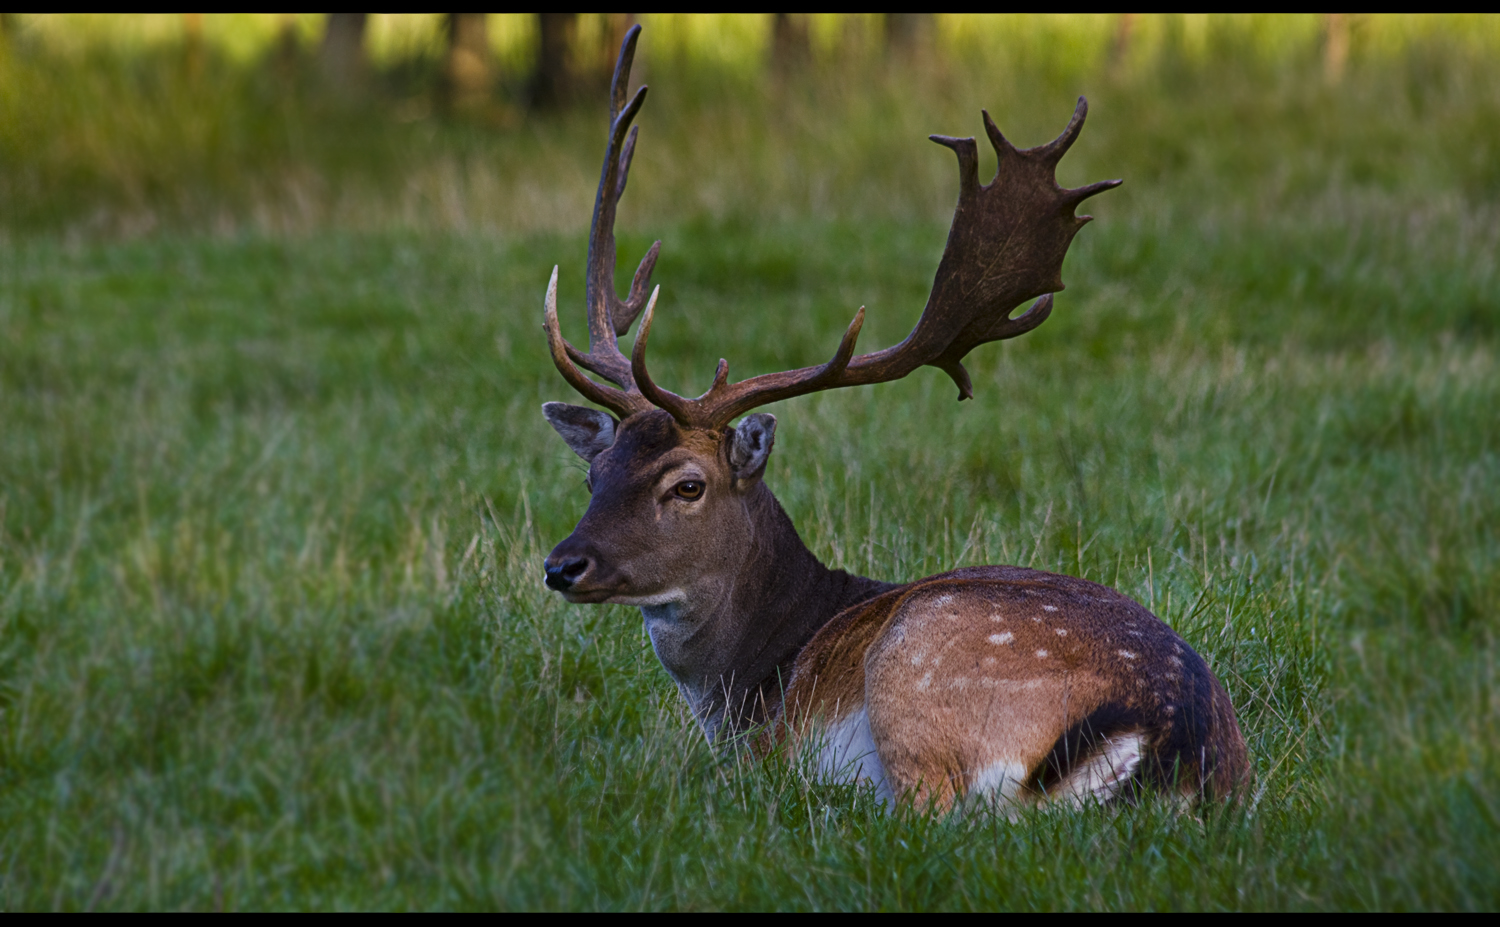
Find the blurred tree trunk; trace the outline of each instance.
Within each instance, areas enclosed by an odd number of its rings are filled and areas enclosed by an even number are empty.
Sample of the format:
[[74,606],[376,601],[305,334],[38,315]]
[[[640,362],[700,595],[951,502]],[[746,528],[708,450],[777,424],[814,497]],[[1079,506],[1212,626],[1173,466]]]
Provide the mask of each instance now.
[[295,14],[279,13],[278,20],[275,53],[275,65],[277,73],[282,79],[289,80],[295,75],[300,54],[300,44],[297,30]]
[[203,66],[204,51],[203,44],[203,13],[182,13],[184,35],[184,62],[187,78],[191,81],[196,81],[200,76]]
[[1352,15],[1344,13],[1324,13],[1324,79],[1331,85],[1338,85],[1343,77],[1349,52]]
[[1118,74],[1123,71],[1127,63],[1139,15],[1138,13],[1122,13],[1117,20],[1115,31],[1111,47],[1108,68],[1111,73]]
[[772,30],[772,65],[776,73],[782,74],[805,66],[811,57],[811,46],[807,20],[804,16],[785,13],[775,13]]
[[539,41],[536,72],[533,77],[531,99],[534,106],[545,109],[558,107],[566,103],[572,95],[573,83],[569,53],[576,33],[577,13],[539,13]]
[[488,97],[492,81],[487,25],[487,13],[451,13],[447,15],[448,46],[445,74],[450,103],[459,108],[468,108],[482,104]]
[[319,54],[320,66],[326,81],[336,90],[343,92],[352,92],[358,89],[363,80],[365,62],[363,46],[368,14],[334,13],[329,15],[325,34]]
[[885,30],[887,46],[890,51],[906,56],[918,54],[927,50],[932,43],[934,31],[934,13],[887,13],[885,17]]

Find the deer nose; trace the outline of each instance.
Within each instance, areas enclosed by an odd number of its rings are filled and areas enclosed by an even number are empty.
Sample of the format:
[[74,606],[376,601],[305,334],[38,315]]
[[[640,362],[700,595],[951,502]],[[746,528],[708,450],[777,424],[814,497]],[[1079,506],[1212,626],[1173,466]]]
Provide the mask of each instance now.
[[567,590],[588,570],[590,563],[586,557],[575,557],[556,564],[549,562],[544,562],[545,584],[550,588],[560,591]]

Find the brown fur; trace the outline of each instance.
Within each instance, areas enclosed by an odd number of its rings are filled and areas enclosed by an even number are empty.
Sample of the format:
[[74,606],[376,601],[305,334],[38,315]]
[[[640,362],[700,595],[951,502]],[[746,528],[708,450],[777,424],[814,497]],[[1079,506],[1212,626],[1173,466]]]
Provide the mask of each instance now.
[[793,734],[864,707],[891,789],[948,804],[967,793],[979,771],[999,762],[1018,762],[1029,771],[1025,785],[1041,795],[1088,755],[1101,739],[1124,730],[1143,734],[1148,749],[1139,774],[1140,781],[1190,794],[1230,795],[1246,774],[1247,756],[1232,706],[1202,660],[1176,633],[1140,605],[1111,589],[1074,578],[1013,567],[974,567],[917,581],[840,613],[817,634],[798,657],[787,692],[785,717]]

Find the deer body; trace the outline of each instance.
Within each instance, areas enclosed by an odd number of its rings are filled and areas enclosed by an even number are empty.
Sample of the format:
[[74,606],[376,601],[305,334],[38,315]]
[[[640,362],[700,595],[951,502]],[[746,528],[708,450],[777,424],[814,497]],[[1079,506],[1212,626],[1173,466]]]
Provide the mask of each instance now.
[[[616,426],[605,413],[549,402],[547,413],[590,464],[591,506],[575,530],[547,559],[548,583],[572,601],[639,605],[655,651],[712,741],[764,727],[759,746],[781,737],[815,754],[818,768],[831,777],[869,780],[884,796],[914,795],[947,804],[970,795],[1014,801],[1107,799],[1145,784],[1189,794],[1231,792],[1246,766],[1243,742],[1227,697],[1198,654],[1150,612],[1120,593],[1084,580],[1016,567],[971,567],[898,586],[826,568],[806,547],[762,477],[774,438],[774,418],[759,414],[719,436],[684,430],[661,410],[638,413]],[[589,420],[611,433],[609,443],[575,444]]]
[[[644,361],[656,298],[645,295],[660,243],[647,252],[625,301],[615,295],[613,221],[637,137],[630,125],[646,91],[624,100],[639,26],[626,37],[612,90],[611,131],[589,244],[589,352],[564,341],[556,316],[556,269],[546,299],[545,325],[554,363],[573,388],[620,417],[586,407],[547,402],[543,413],[571,448],[589,463],[590,506],[576,528],[545,560],[546,584],[573,602],[639,605],[654,649],[711,741],[749,734],[761,749],[779,740],[812,755],[824,776],[869,780],[885,798],[914,797],[948,807],[971,797],[1010,802],[1112,800],[1152,788],[1188,797],[1232,795],[1247,775],[1248,759],[1230,700],[1199,655],[1148,610],[1116,591],[1083,580],[1015,567],[971,567],[898,586],[824,567],[806,547],[763,479],[777,422],[765,412],[742,416],[759,405],[819,390],[899,379],[924,364],[944,370],[967,399],[972,389],[961,358],[977,344],[1021,335],[1048,318],[1068,243],[1088,218],[1072,215],[1078,201],[1118,184],[1113,180],[1070,191],[1056,186],[1052,171],[1083,126],[1083,100],[1064,134],[1047,146],[1019,152],[984,118],[1000,164],[994,183],[979,185],[974,140],[933,137],[959,154],[961,189],[954,222],[928,305],[910,336],[898,346],[855,357],[862,308],[828,364],[729,383],[723,360],[706,394],[689,400],[655,386]],[[625,358],[616,340],[642,317],[632,356]],[[1019,303],[1034,298],[1030,311],[1010,318]]]

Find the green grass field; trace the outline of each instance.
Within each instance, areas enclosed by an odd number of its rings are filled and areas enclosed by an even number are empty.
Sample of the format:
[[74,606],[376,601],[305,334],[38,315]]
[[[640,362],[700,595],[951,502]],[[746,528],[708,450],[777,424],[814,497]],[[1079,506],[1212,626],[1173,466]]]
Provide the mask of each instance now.
[[1312,43],[1273,57],[1233,43],[1262,21],[1164,40],[1128,68],[1040,66],[1034,44],[1068,27],[1030,22],[997,59],[981,43],[942,61],[895,72],[857,56],[769,85],[728,65],[646,57],[653,92],[621,221],[623,265],[663,238],[652,368],[670,389],[702,391],[722,355],[736,377],[823,360],[860,304],[870,350],[902,338],[924,303],[957,187],[952,157],[924,135],[977,133],[982,104],[1023,145],[1051,138],[1083,91],[1094,109],[1063,182],[1125,177],[1072,248],[1055,315],[1035,333],[972,355],[976,400],[958,404],[943,373],[785,402],[768,480],[814,551],[833,565],[901,581],[973,562],[1033,565],[1112,584],[1154,609],[1206,657],[1231,693],[1255,759],[1251,801],[1182,815],[1160,806],[945,818],[810,780],[796,760],[735,761],[706,746],[629,608],[568,606],[540,584],[540,561],[586,507],[581,466],[540,417],[543,400],[576,398],[552,369],[539,323],[546,276],[561,263],[563,330],[580,338],[584,241],[603,135],[599,109],[493,125],[337,107],[256,67],[209,57],[210,81],[181,81],[170,51],[80,59],[21,44],[0,58],[0,906],[7,910],[184,908],[1119,909],[1488,909],[1500,904],[1500,65],[1469,27],[1413,29],[1404,46],[1358,45],[1343,83],[1327,84]]

